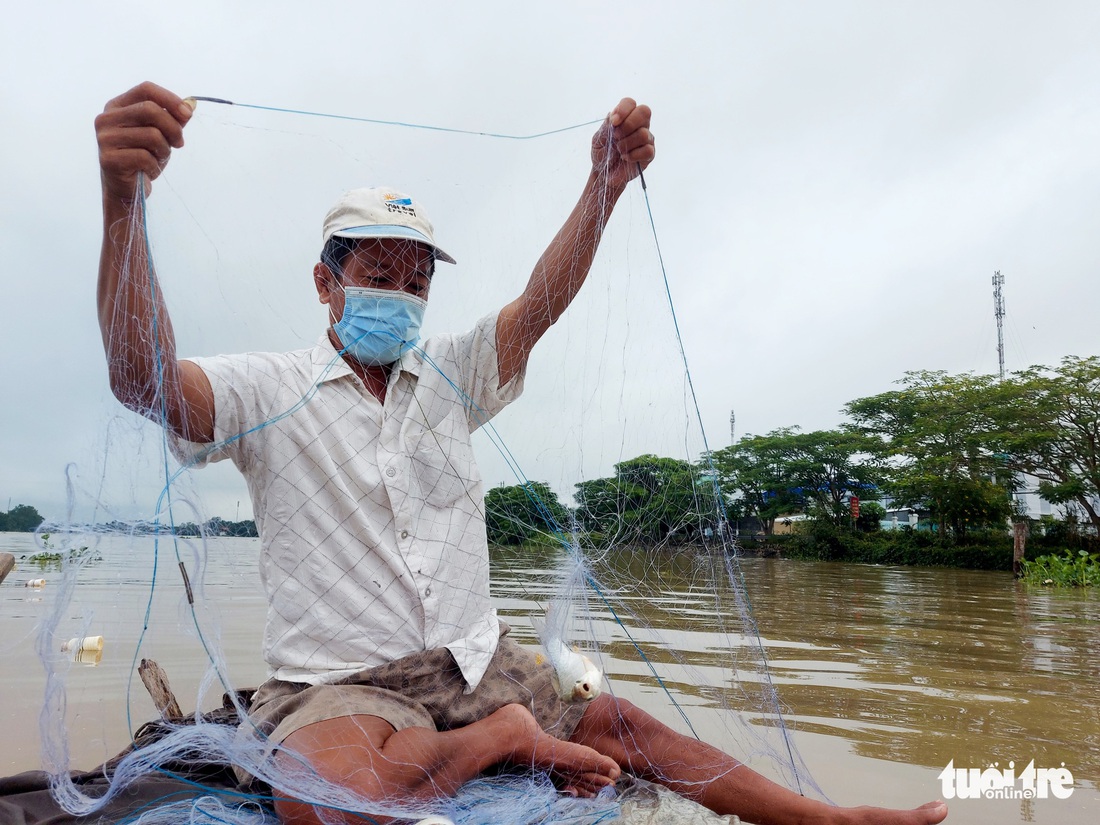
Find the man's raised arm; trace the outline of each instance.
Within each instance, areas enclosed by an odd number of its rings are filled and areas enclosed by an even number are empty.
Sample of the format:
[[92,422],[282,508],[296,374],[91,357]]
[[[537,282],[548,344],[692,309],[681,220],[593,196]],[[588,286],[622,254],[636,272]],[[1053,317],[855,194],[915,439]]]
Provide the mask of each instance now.
[[504,386],[524,367],[534,345],[568,306],[585,280],[612,210],[627,185],[655,156],[654,138],[650,130],[651,110],[625,97],[615,108],[592,139],[592,169],[578,203],[537,263],[522,295],[501,310],[497,323],[498,370],[500,386]]
[[192,107],[170,91],[145,82],[110,101],[95,122],[101,172],[104,226],[97,293],[98,314],[113,393],[124,405],[163,425],[188,440],[207,443],[213,440],[213,396],[206,375],[194,363],[176,361],[174,336],[158,281],[147,256],[137,186],[143,180],[146,195],[168,161],[171,149],[183,146],[183,128],[191,116]]

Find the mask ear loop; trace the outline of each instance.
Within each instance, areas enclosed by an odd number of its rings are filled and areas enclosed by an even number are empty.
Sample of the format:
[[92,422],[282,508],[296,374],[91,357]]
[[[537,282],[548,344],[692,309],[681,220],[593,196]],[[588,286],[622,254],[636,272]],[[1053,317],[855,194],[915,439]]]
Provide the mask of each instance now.
[[[332,276],[334,283],[344,295],[346,300],[346,291],[342,279],[342,272],[335,271],[326,264],[323,264]],[[336,319],[330,302],[326,302],[326,306],[330,322],[330,328],[334,328],[341,319]]]

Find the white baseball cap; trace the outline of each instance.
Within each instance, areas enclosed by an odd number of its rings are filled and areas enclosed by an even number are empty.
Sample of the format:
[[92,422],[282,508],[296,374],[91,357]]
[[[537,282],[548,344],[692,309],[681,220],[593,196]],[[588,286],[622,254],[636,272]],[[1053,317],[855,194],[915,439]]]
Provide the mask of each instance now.
[[437,259],[453,264],[455,260],[435,243],[432,225],[420,204],[408,196],[388,187],[372,187],[351,190],[345,193],[326,215],[323,226],[323,245],[333,237],[358,238],[385,238],[414,240],[431,247]]

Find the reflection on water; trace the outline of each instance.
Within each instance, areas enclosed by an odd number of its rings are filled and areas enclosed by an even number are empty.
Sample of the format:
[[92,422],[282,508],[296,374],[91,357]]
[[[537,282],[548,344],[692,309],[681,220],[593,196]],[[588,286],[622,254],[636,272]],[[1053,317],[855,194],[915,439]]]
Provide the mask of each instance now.
[[[941,794],[938,773],[953,759],[956,766],[985,767],[994,762],[1070,767],[1079,786],[1072,807],[1067,803],[974,800],[953,803],[971,821],[1100,822],[1100,660],[1100,592],[1032,589],[1014,581],[1008,573],[745,559],[740,562],[755,618],[787,721],[799,732],[842,740],[854,755],[830,753],[829,759],[849,760],[840,776],[858,776],[865,766],[858,757],[927,768],[920,773],[927,794],[909,799],[912,805]],[[727,586],[716,595],[710,587],[712,560],[686,552],[673,557],[643,552],[608,556],[599,574],[616,587],[617,611],[681,702],[743,709],[740,690],[732,678],[725,646],[757,644],[757,640],[726,636],[724,618],[737,612],[734,595]],[[537,567],[512,550],[499,552],[496,596],[520,615],[527,606],[530,574],[549,566],[541,559]],[[615,640],[604,647],[609,675],[617,682],[654,680],[627,644]],[[798,738],[812,770],[820,771],[812,739]],[[763,678],[750,669],[737,670],[740,682]],[[868,801],[866,793],[842,801]],[[619,638],[607,626],[604,638]]]
[[[1096,822],[1100,814],[1095,782],[1100,775],[1100,593],[1029,589],[1000,573],[746,559],[742,566],[761,640],[730,635],[726,619],[737,614],[735,593],[710,586],[718,560],[699,554],[621,553],[603,558],[597,570],[609,599],[592,603],[596,636],[615,690],[668,720],[668,699],[654,677],[655,671],[692,720],[705,719],[711,708],[740,707],[759,720],[743,689],[764,677],[747,658],[730,660],[728,650],[763,643],[778,694],[813,771],[831,776],[882,777],[889,788],[873,798],[890,804],[894,782],[919,778],[920,788],[898,791],[896,804],[915,804],[940,795],[936,774],[952,759],[957,766],[983,767],[994,761],[1054,767],[1064,762],[1079,783],[1074,797],[1057,808],[1042,803],[960,803],[968,821]],[[104,635],[103,665],[71,672],[69,706],[75,766],[85,766],[124,747],[129,727],[155,715],[133,673],[135,647],[144,630],[142,653],[164,664],[183,705],[192,707],[206,660],[185,604],[175,556],[164,547],[149,622],[145,618],[152,573],[152,540],[108,537],[98,547],[104,560],[85,569],[61,636]],[[24,563],[0,587],[0,677],[5,699],[0,713],[7,743],[0,751],[0,773],[37,767],[36,719],[44,680],[33,651],[33,629],[57,591],[58,573]],[[218,631],[234,684],[257,684],[265,675],[258,651],[264,609],[255,567],[257,546],[254,540],[213,540],[199,625],[208,637]],[[549,595],[545,576],[554,566],[554,555],[502,550],[494,555],[494,601],[519,640],[534,642],[527,618]],[[0,549],[26,556],[35,550],[30,536],[0,533]],[[47,577],[43,591],[21,587],[25,579]],[[182,555],[195,582],[196,559],[184,545]]]
[[954,758],[957,764],[980,765],[1025,751],[1041,765],[1074,764],[1078,777],[1100,777],[1100,603],[1099,594],[1026,589],[1007,574],[954,570],[928,570],[756,561],[745,564],[752,582],[758,620],[765,639],[806,641],[816,648],[810,661],[779,648],[770,655],[785,701],[797,710],[800,727],[845,735],[863,755],[937,767]]

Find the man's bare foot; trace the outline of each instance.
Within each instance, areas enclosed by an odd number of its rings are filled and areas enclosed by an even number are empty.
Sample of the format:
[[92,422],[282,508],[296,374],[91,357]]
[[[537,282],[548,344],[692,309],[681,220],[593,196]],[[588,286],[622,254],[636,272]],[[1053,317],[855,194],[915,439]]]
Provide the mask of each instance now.
[[946,803],[940,801],[933,801],[911,810],[898,810],[865,806],[853,808],[834,808],[836,816],[825,821],[846,825],[935,825],[945,819],[948,812]]
[[520,705],[509,705],[499,710],[494,714],[508,714],[509,727],[513,726],[515,747],[508,761],[518,765],[526,765],[549,773],[562,782],[565,790],[574,792],[581,796],[592,796],[604,787],[613,785],[622,772],[619,765],[612,759],[587,746],[558,739],[543,731],[529,711]]

